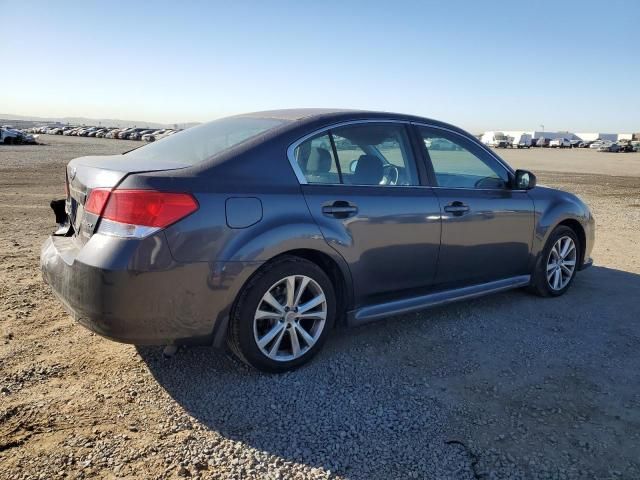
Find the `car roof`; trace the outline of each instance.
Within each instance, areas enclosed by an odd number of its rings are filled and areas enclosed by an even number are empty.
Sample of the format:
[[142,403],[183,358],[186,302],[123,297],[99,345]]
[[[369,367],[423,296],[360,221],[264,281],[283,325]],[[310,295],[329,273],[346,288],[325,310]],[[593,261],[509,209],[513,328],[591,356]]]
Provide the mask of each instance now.
[[300,108],[298,109],[285,109],[262,111],[234,115],[233,117],[269,118],[283,120],[288,122],[288,127],[284,130],[293,129],[308,124],[324,123],[327,124],[368,119],[375,120],[394,120],[424,123],[445,128],[468,135],[472,135],[461,128],[447,123],[429,118],[414,115],[380,111],[333,108]]

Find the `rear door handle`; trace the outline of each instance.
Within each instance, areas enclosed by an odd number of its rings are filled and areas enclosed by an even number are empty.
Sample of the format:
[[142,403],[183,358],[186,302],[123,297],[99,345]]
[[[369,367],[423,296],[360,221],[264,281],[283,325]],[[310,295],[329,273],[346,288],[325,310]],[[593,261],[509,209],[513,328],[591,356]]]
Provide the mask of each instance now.
[[469,206],[459,201],[454,201],[444,207],[444,211],[448,213],[452,213],[458,216],[462,215],[470,210]]
[[348,202],[344,201],[336,201],[330,205],[326,205],[322,207],[322,213],[327,216],[332,216],[336,218],[347,218],[354,215],[358,212],[357,206],[353,205]]

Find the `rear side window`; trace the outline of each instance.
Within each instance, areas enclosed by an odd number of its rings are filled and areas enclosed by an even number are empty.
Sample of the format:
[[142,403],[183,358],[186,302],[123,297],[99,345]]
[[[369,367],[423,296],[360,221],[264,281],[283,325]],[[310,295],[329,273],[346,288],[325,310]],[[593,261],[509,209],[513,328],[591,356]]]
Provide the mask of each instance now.
[[331,139],[328,133],[311,138],[303,143],[296,148],[294,153],[295,159],[307,182],[311,184],[337,184],[341,183],[331,143]]
[[166,137],[161,140],[133,150],[124,155],[139,160],[146,160],[162,162],[170,165],[174,163],[179,166],[192,165],[205,161],[213,156],[254,137],[288,122],[286,120],[269,118],[240,117],[225,118],[190,128],[176,134]]
[[408,186],[419,185],[418,175],[404,124],[386,123],[367,123],[358,125],[339,127],[305,141],[295,149],[295,160],[298,164],[308,183],[388,186]]

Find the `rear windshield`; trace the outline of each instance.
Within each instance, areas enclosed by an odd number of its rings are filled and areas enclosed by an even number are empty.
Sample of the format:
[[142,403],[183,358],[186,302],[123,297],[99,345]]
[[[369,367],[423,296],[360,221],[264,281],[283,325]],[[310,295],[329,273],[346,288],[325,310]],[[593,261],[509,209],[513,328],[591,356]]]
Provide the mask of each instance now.
[[267,118],[235,117],[228,117],[187,129],[126,153],[124,155],[140,160],[154,160],[181,165],[194,165],[244,141],[263,133],[287,122],[286,120]]

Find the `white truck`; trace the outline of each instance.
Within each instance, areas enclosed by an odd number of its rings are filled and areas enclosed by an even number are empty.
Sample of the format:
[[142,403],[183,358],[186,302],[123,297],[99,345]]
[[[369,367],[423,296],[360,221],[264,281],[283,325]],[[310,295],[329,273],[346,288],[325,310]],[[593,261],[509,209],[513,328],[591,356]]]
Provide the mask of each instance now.
[[569,139],[562,137],[560,137],[555,139],[550,142],[549,147],[554,148],[571,148],[571,144]]
[[530,134],[522,133],[524,134],[517,135],[513,137],[512,144],[512,148],[531,148],[532,144],[532,138]]
[[488,146],[496,148],[506,148],[511,146],[511,137],[509,137],[502,132],[486,132],[480,138],[481,142]]

